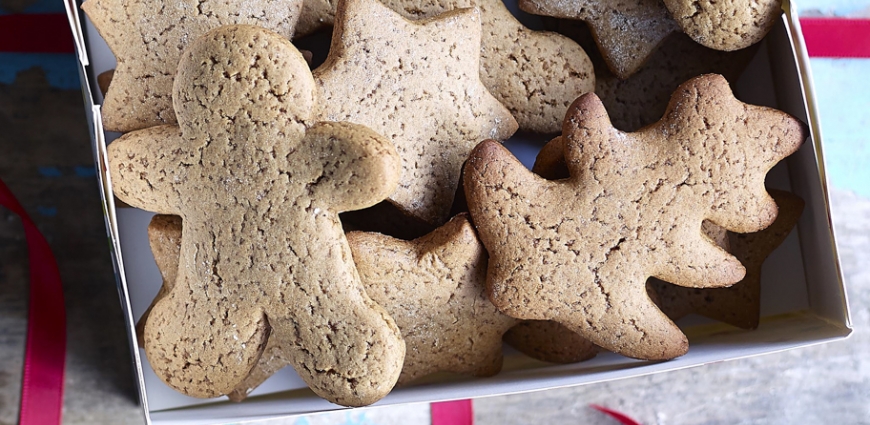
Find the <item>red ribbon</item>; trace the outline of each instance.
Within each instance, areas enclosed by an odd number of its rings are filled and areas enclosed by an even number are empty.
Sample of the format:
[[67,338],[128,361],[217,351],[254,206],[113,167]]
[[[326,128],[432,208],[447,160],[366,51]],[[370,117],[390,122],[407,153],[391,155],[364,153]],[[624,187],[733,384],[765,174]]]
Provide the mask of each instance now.
[[640,425],[637,421],[620,412],[610,409],[600,405],[594,404],[590,404],[590,407],[608,415],[617,420],[620,424],[625,425]]
[[20,216],[25,232],[28,247],[30,278],[29,312],[20,408],[20,425],[39,425],[60,424],[62,414],[66,340],[66,315],[61,281],[56,262],[48,243],[7,186],[0,179],[0,204]]
[[843,58],[870,58],[870,20],[864,19],[829,18],[800,18],[801,26],[809,56],[814,57]]
[[472,402],[470,399],[433,403],[430,404],[431,422],[432,425],[473,425],[474,421]]

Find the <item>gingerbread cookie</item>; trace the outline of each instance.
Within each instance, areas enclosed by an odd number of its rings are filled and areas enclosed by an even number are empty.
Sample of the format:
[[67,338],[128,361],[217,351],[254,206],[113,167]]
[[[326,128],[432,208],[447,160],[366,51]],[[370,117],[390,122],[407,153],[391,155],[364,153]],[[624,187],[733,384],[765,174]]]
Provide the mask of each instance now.
[[178,270],[178,265],[181,247],[182,225],[181,216],[157,214],[153,217],[148,227],[148,237],[151,250],[162,279],[162,284],[151,304],[137,321],[136,332],[139,347],[144,349],[145,327],[147,319],[154,305],[166,296],[172,289],[175,284]]
[[145,351],[155,372],[165,383],[190,396],[211,397],[231,392],[259,361],[268,339],[279,341],[292,365],[313,391],[333,403],[354,406],[370,404],[387,394],[399,376],[405,347],[394,321],[365,294],[338,218],[338,212],[372,206],[393,191],[398,181],[399,157],[387,139],[362,126],[343,122],[312,124],[316,87],[303,57],[284,37],[258,27],[230,26],[213,30],[191,44],[180,61],[173,94],[179,126],[160,126],[125,134],[107,149],[115,195],[134,207],[181,216],[184,222],[176,283],[152,309],[145,325]]
[[558,0],[519,0],[520,9],[533,14],[585,21],[590,27],[603,57],[609,69],[620,79],[625,79],[637,72],[668,35],[680,29],[660,0],[642,0],[631,2],[615,0],[581,0],[570,2]]
[[519,351],[533,358],[547,362],[564,364],[581,362],[595,357],[599,351],[598,347],[577,333],[557,322],[551,321],[529,320],[520,323],[511,328],[504,336],[504,341]]
[[728,1],[664,0],[664,4],[685,33],[698,43],[715,50],[732,51],[742,49],[759,42],[770,30],[782,14],[782,0],[732,0]]
[[[555,33],[530,30],[519,22],[505,6],[501,0],[439,0],[434,2],[415,0],[387,0],[382,2],[406,18],[413,19],[431,18],[452,10],[479,7],[482,29],[480,56],[480,77],[485,86],[511,113],[522,130],[545,133],[555,133],[560,131],[561,121],[567,108],[576,97],[594,89],[594,77],[592,65],[583,49],[567,38]],[[334,8],[339,2],[319,0],[305,0],[297,30],[301,35],[310,32],[322,25],[332,25]]]
[[179,59],[188,44],[211,29],[225,25],[238,24],[256,25],[277,32],[288,39],[292,37],[302,4],[302,0],[231,0],[220,2],[207,2],[192,0],[181,0],[173,2],[157,2],[149,0],[87,0],[82,7],[116,57],[117,65],[111,86],[106,94],[101,110],[104,129],[111,131],[126,132],[158,125],[177,123],[172,101],[172,85]]
[[754,232],[766,228],[776,218],[776,205],[764,189],[764,176],[776,163],[797,150],[808,134],[804,125],[790,116],[774,109],[744,104],[735,99],[724,77],[707,74],[684,83],[676,91],[662,120],[635,133],[624,133],[613,128],[599,99],[591,93],[580,97],[569,110],[563,127],[564,153],[571,178],[551,182],[532,173],[499,144],[486,140],[475,148],[466,165],[464,183],[471,216],[491,257],[487,281],[490,299],[502,312],[520,319],[555,320],[603,348],[632,357],[646,359],[668,359],[684,354],[689,347],[685,336],[651,301],[644,284],[651,275],[679,285],[697,287],[724,287],[742,280],[745,270],[738,260],[713,244],[698,231],[706,218],[734,232]]
[[319,121],[346,121],[368,126],[393,142],[402,160],[402,173],[398,189],[390,195],[389,200],[406,213],[437,226],[447,220],[463,162],[476,143],[485,138],[506,139],[516,131],[516,123],[508,111],[486,90],[479,77],[480,15],[475,9],[456,10],[431,19],[410,22],[376,0],[347,0],[339,3],[332,43],[326,62],[314,71],[320,99]]
[[590,30],[581,22],[566,20],[558,20],[558,31],[578,42],[589,54],[595,69],[596,79],[595,93],[602,100],[615,127],[624,131],[635,131],[658,120],[664,112],[671,94],[682,83],[695,76],[710,73],[722,74],[733,86],[757,51],[757,46],[732,52],[726,52],[710,49],[695,42],[685,34],[675,33],[668,36],[643,66],[628,79],[620,79],[609,70],[597,49]]
[[797,223],[804,207],[804,201],[799,197],[786,191],[773,190],[769,192],[779,206],[779,214],[771,226],[757,233],[742,234],[728,233],[732,253],[739,259],[746,269],[746,276],[742,281],[728,288],[702,289],[680,287],[653,279],[649,284],[659,295],[658,305],[673,321],[693,313],[746,329],[754,329],[758,327],[760,314],[761,276],[762,266],[767,257],[785,240]]
[[[407,349],[399,384],[403,384],[432,373],[443,371],[489,377],[500,371],[502,363],[501,336],[518,321],[501,313],[487,300],[485,285],[487,255],[466,216],[461,214],[429,234],[411,241],[400,240],[377,233],[350,232],[347,237],[367,293],[390,313],[401,330]],[[239,401],[282,366],[280,356],[270,355],[270,350],[280,354],[281,349],[267,350],[254,371],[229,397]]]

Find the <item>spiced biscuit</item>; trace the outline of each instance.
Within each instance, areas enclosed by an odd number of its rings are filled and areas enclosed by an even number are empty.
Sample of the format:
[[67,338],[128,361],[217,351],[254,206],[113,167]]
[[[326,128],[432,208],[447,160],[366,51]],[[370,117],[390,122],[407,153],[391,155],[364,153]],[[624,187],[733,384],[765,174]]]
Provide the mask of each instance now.
[[759,232],[744,234],[728,233],[731,251],[746,268],[746,275],[743,280],[728,288],[701,289],[680,287],[652,279],[649,285],[659,296],[658,306],[673,320],[677,320],[689,314],[694,313],[744,329],[754,329],[758,327],[760,316],[761,280],[762,266],[767,257],[785,240],[797,223],[804,207],[804,202],[800,197],[788,192],[777,190],[769,190],[779,208],[779,214],[771,226]]
[[136,333],[139,347],[144,349],[145,325],[148,317],[154,305],[166,296],[172,289],[175,284],[178,271],[178,266],[181,247],[182,225],[181,216],[157,214],[153,217],[148,226],[148,235],[149,243],[154,259],[162,278],[162,284],[152,302],[136,323]]
[[731,52],[718,51],[700,45],[683,33],[674,33],[667,37],[644,65],[628,79],[621,79],[608,69],[602,56],[595,48],[595,42],[588,27],[579,21],[561,20],[557,23],[559,31],[576,41],[587,51],[594,66],[596,77],[595,93],[604,103],[614,127],[624,131],[635,131],[658,120],[664,112],[673,91],[682,83],[696,76],[709,73],[722,74],[733,86],[757,52],[757,46]]
[[[522,130],[543,133],[558,133],[561,129],[561,121],[570,103],[578,96],[594,90],[594,75],[592,65],[585,51],[568,38],[552,32],[534,31],[521,24],[505,6],[501,0],[442,0],[432,1],[410,0],[384,0],[384,4],[408,19],[420,19],[431,18],[452,10],[479,7],[482,29],[480,56],[480,74],[482,82],[492,95],[509,110]],[[297,30],[298,34],[306,34],[323,25],[332,25],[337,1],[305,0]]]
[[620,79],[625,79],[637,72],[668,35],[680,29],[660,0],[641,0],[629,2],[618,0],[579,0],[575,1],[549,0],[519,0],[519,8],[533,14],[583,21],[588,24],[608,68]]
[[486,140],[475,148],[466,165],[464,183],[471,216],[490,255],[487,283],[490,298],[501,311],[518,319],[556,320],[600,347],[631,357],[646,359],[668,359],[684,354],[689,347],[685,335],[653,304],[644,287],[649,276],[690,287],[725,287],[740,281],[746,272],[738,260],[714,244],[698,230],[705,218],[737,233],[763,230],[775,220],[777,207],[764,188],[765,174],[778,162],[798,149],[808,134],[803,123],[775,109],[745,104],[734,98],[726,80],[719,75],[704,75],[686,82],[677,89],[662,120],[635,133],[625,133],[613,128],[599,99],[593,93],[582,96],[570,108],[563,127],[564,153],[570,174],[569,179],[549,181],[530,172],[501,145]]
[[485,86],[511,113],[522,130],[541,133],[558,133],[561,129],[561,122],[570,103],[580,95],[592,91],[595,86],[593,66],[584,50],[571,40],[557,33],[531,30],[520,23],[500,0],[442,0],[432,1],[410,0],[384,0],[385,4],[407,18],[416,19],[430,17],[455,9],[470,7],[479,7],[482,29],[480,57],[480,76]]
[[509,345],[521,352],[533,358],[547,362],[564,364],[575,363],[588,360],[596,356],[600,349],[588,340],[577,333],[557,322],[537,320],[527,320],[519,323],[506,332],[503,339]]
[[732,51],[742,49],[761,41],[777,21],[782,13],[782,0],[729,0],[725,1],[693,0],[664,0],[663,2],[683,31],[698,43],[715,50]]
[[209,32],[189,46],[180,62],[172,96],[180,126],[159,126],[126,134],[108,146],[110,172],[116,196],[136,208],[181,216],[184,223],[176,283],[148,314],[144,337],[146,354],[157,375],[170,386],[190,396],[211,397],[231,392],[249,373],[263,354],[267,339],[279,341],[297,372],[315,393],[334,403],[352,406],[371,404],[387,394],[399,377],[405,346],[392,318],[365,294],[338,218],[338,212],[372,206],[393,191],[398,182],[399,158],[389,141],[364,126],[342,122],[314,123],[316,85],[301,54],[281,35],[253,26],[226,26]]
[[447,220],[463,162],[477,142],[485,138],[506,139],[516,131],[516,122],[507,110],[486,90],[479,77],[481,18],[477,9],[454,10],[430,19],[409,21],[376,0],[347,0],[339,3],[330,51],[325,63],[314,71],[320,102],[317,119],[325,121],[346,121],[364,125],[385,136],[394,143],[402,161],[402,171],[399,186],[387,199],[405,213],[436,226]]
[[171,2],[147,0],[88,0],[81,6],[116,57],[117,63],[114,76],[101,107],[103,125],[106,130],[124,132],[177,122],[172,102],[172,86],[179,60],[187,45],[210,30],[224,25],[241,24],[256,25],[276,32],[288,39],[292,38],[303,0],[228,0],[220,2],[206,2],[194,0],[182,0]]
[[[485,284],[487,255],[466,215],[462,214],[425,236],[409,241],[371,232],[350,232],[347,236],[356,264],[369,296],[390,313],[401,330],[406,346],[406,354],[399,384],[404,384],[429,374],[442,371],[488,377],[499,372],[502,365],[502,335],[518,321],[501,313],[487,300]],[[282,366],[279,356],[270,355],[268,349],[253,372],[229,397],[239,401]],[[285,350],[275,349],[274,354]]]

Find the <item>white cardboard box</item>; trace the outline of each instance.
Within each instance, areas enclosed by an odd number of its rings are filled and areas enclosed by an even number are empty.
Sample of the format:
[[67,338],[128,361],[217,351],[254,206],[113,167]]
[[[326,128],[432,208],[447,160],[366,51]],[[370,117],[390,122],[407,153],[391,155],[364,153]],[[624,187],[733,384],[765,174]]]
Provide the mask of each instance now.
[[[690,338],[689,354],[674,360],[663,362],[640,361],[605,352],[591,361],[570,365],[553,365],[533,360],[507,348],[503,372],[486,380],[436,374],[411,387],[397,389],[375,405],[382,406],[403,403],[438,401],[498,395],[578,385],[650,374],[791,349],[846,338],[852,331],[845,290],[834,241],[820,133],[808,60],[795,7],[784,1],[785,15],[765,39],[758,53],[734,89],[741,101],[780,108],[809,124],[811,136],[801,149],[769,174],[768,185],[793,191],[808,202],[797,229],[764,265],[762,285],[762,323],[756,331],[746,331],[702,320],[690,319],[679,322]],[[148,244],[146,230],[151,213],[130,208],[115,208],[104,147],[118,134],[105,133],[102,128],[96,75],[115,66],[114,58],[74,0],[66,0],[67,12],[76,41],[84,94],[109,237],[114,258],[120,298],[125,315],[142,406],[148,424],[201,424],[236,422],[341,409],[313,395],[291,368],[286,368],[267,381],[242,403],[233,403],[224,398],[203,400],[182,396],[158,380],[137,344],[134,325],[162,284]],[[506,144],[529,166],[542,141],[512,140]]]

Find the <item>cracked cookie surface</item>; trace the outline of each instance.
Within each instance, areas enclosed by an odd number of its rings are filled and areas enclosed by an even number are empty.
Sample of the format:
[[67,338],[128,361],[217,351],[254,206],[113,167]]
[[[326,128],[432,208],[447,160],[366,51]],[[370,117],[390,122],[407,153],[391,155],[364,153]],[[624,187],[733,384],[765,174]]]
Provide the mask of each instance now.
[[520,9],[532,14],[584,21],[590,26],[595,40],[608,67],[619,79],[626,79],[640,69],[650,56],[668,35],[680,29],[660,0],[642,0],[636,1],[614,0],[519,0]]
[[764,189],[764,176],[775,164],[798,149],[808,135],[804,125],[787,114],[770,108],[745,104],[734,98],[726,79],[716,75],[706,75],[689,80],[677,89],[662,120],[635,133],[624,133],[612,127],[603,106],[595,95],[585,94],[571,106],[563,127],[564,151],[570,178],[551,182],[532,173],[499,144],[487,140],[476,147],[466,165],[464,183],[471,216],[490,255],[487,285],[491,301],[504,313],[520,319],[555,320],[601,347],[631,357],[646,359],[668,359],[684,354],[689,347],[685,336],[651,301],[644,284],[650,276],[680,285],[696,287],[725,287],[742,280],[745,271],[742,264],[699,232],[705,218],[734,232],[756,232],[770,225],[776,217],[776,205]]
[[742,49],[761,41],[777,21],[782,13],[782,0],[721,0],[717,1],[703,0],[664,0],[663,2],[684,32],[697,42],[712,49],[730,51]]
[[126,132],[158,125],[177,123],[171,99],[173,81],[178,63],[186,46],[208,31],[223,25],[240,24],[256,25],[276,32],[289,39],[293,36],[302,5],[302,0],[228,0],[220,2],[204,0],[155,1],[147,0],[87,0],[82,7],[116,57],[117,65],[112,83],[108,88],[101,110],[104,127],[110,131]]
[[[491,376],[501,370],[502,360],[501,344],[502,336],[517,320],[500,313],[486,297],[485,282],[487,255],[465,214],[458,216],[429,234],[409,242],[373,232],[349,232],[347,236],[359,271],[369,296],[389,312],[401,330],[406,346],[405,360],[399,381],[400,385],[439,371],[443,371],[480,376]],[[282,366],[281,358],[264,355],[257,367],[245,381],[229,396],[239,401]]]
[[800,197],[789,192],[777,190],[770,190],[771,195],[778,205],[779,214],[771,226],[759,232],[743,234],[727,233],[729,251],[746,267],[746,275],[743,280],[728,288],[714,288],[710,289],[688,288],[672,285],[665,282],[654,280],[649,283],[658,296],[658,306],[673,320],[677,320],[689,314],[694,313],[744,329],[754,329],[758,327],[760,316],[761,280],[763,263],[777,247],[781,245],[796,225],[803,210],[804,202]]
[[108,146],[109,165],[116,196],[133,207],[180,216],[184,223],[175,283],[151,309],[144,328],[145,352],[157,375],[171,387],[195,397],[212,397],[231,392],[259,361],[268,339],[280,341],[291,364],[314,392],[336,404],[355,406],[370,404],[386,395],[399,377],[405,346],[392,318],[365,294],[338,217],[338,212],[371,206],[386,197],[398,183],[399,157],[387,139],[362,126],[348,123],[314,123],[312,110],[316,101],[316,86],[302,55],[284,37],[256,26],[229,26],[213,30],[190,45],[181,59],[173,95],[179,126],[160,126],[128,133]]
[[479,76],[481,22],[478,9],[455,10],[430,19],[409,21],[376,0],[348,0],[338,3],[335,29],[329,54],[324,64],[314,71],[320,103],[318,120],[351,122],[364,125],[383,135],[393,142],[401,158],[402,170],[399,186],[387,199],[406,213],[436,226],[446,222],[452,204],[462,164],[475,144],[485,138],[504,140],[517,130],[516,122],[507,109],[487,91]]

